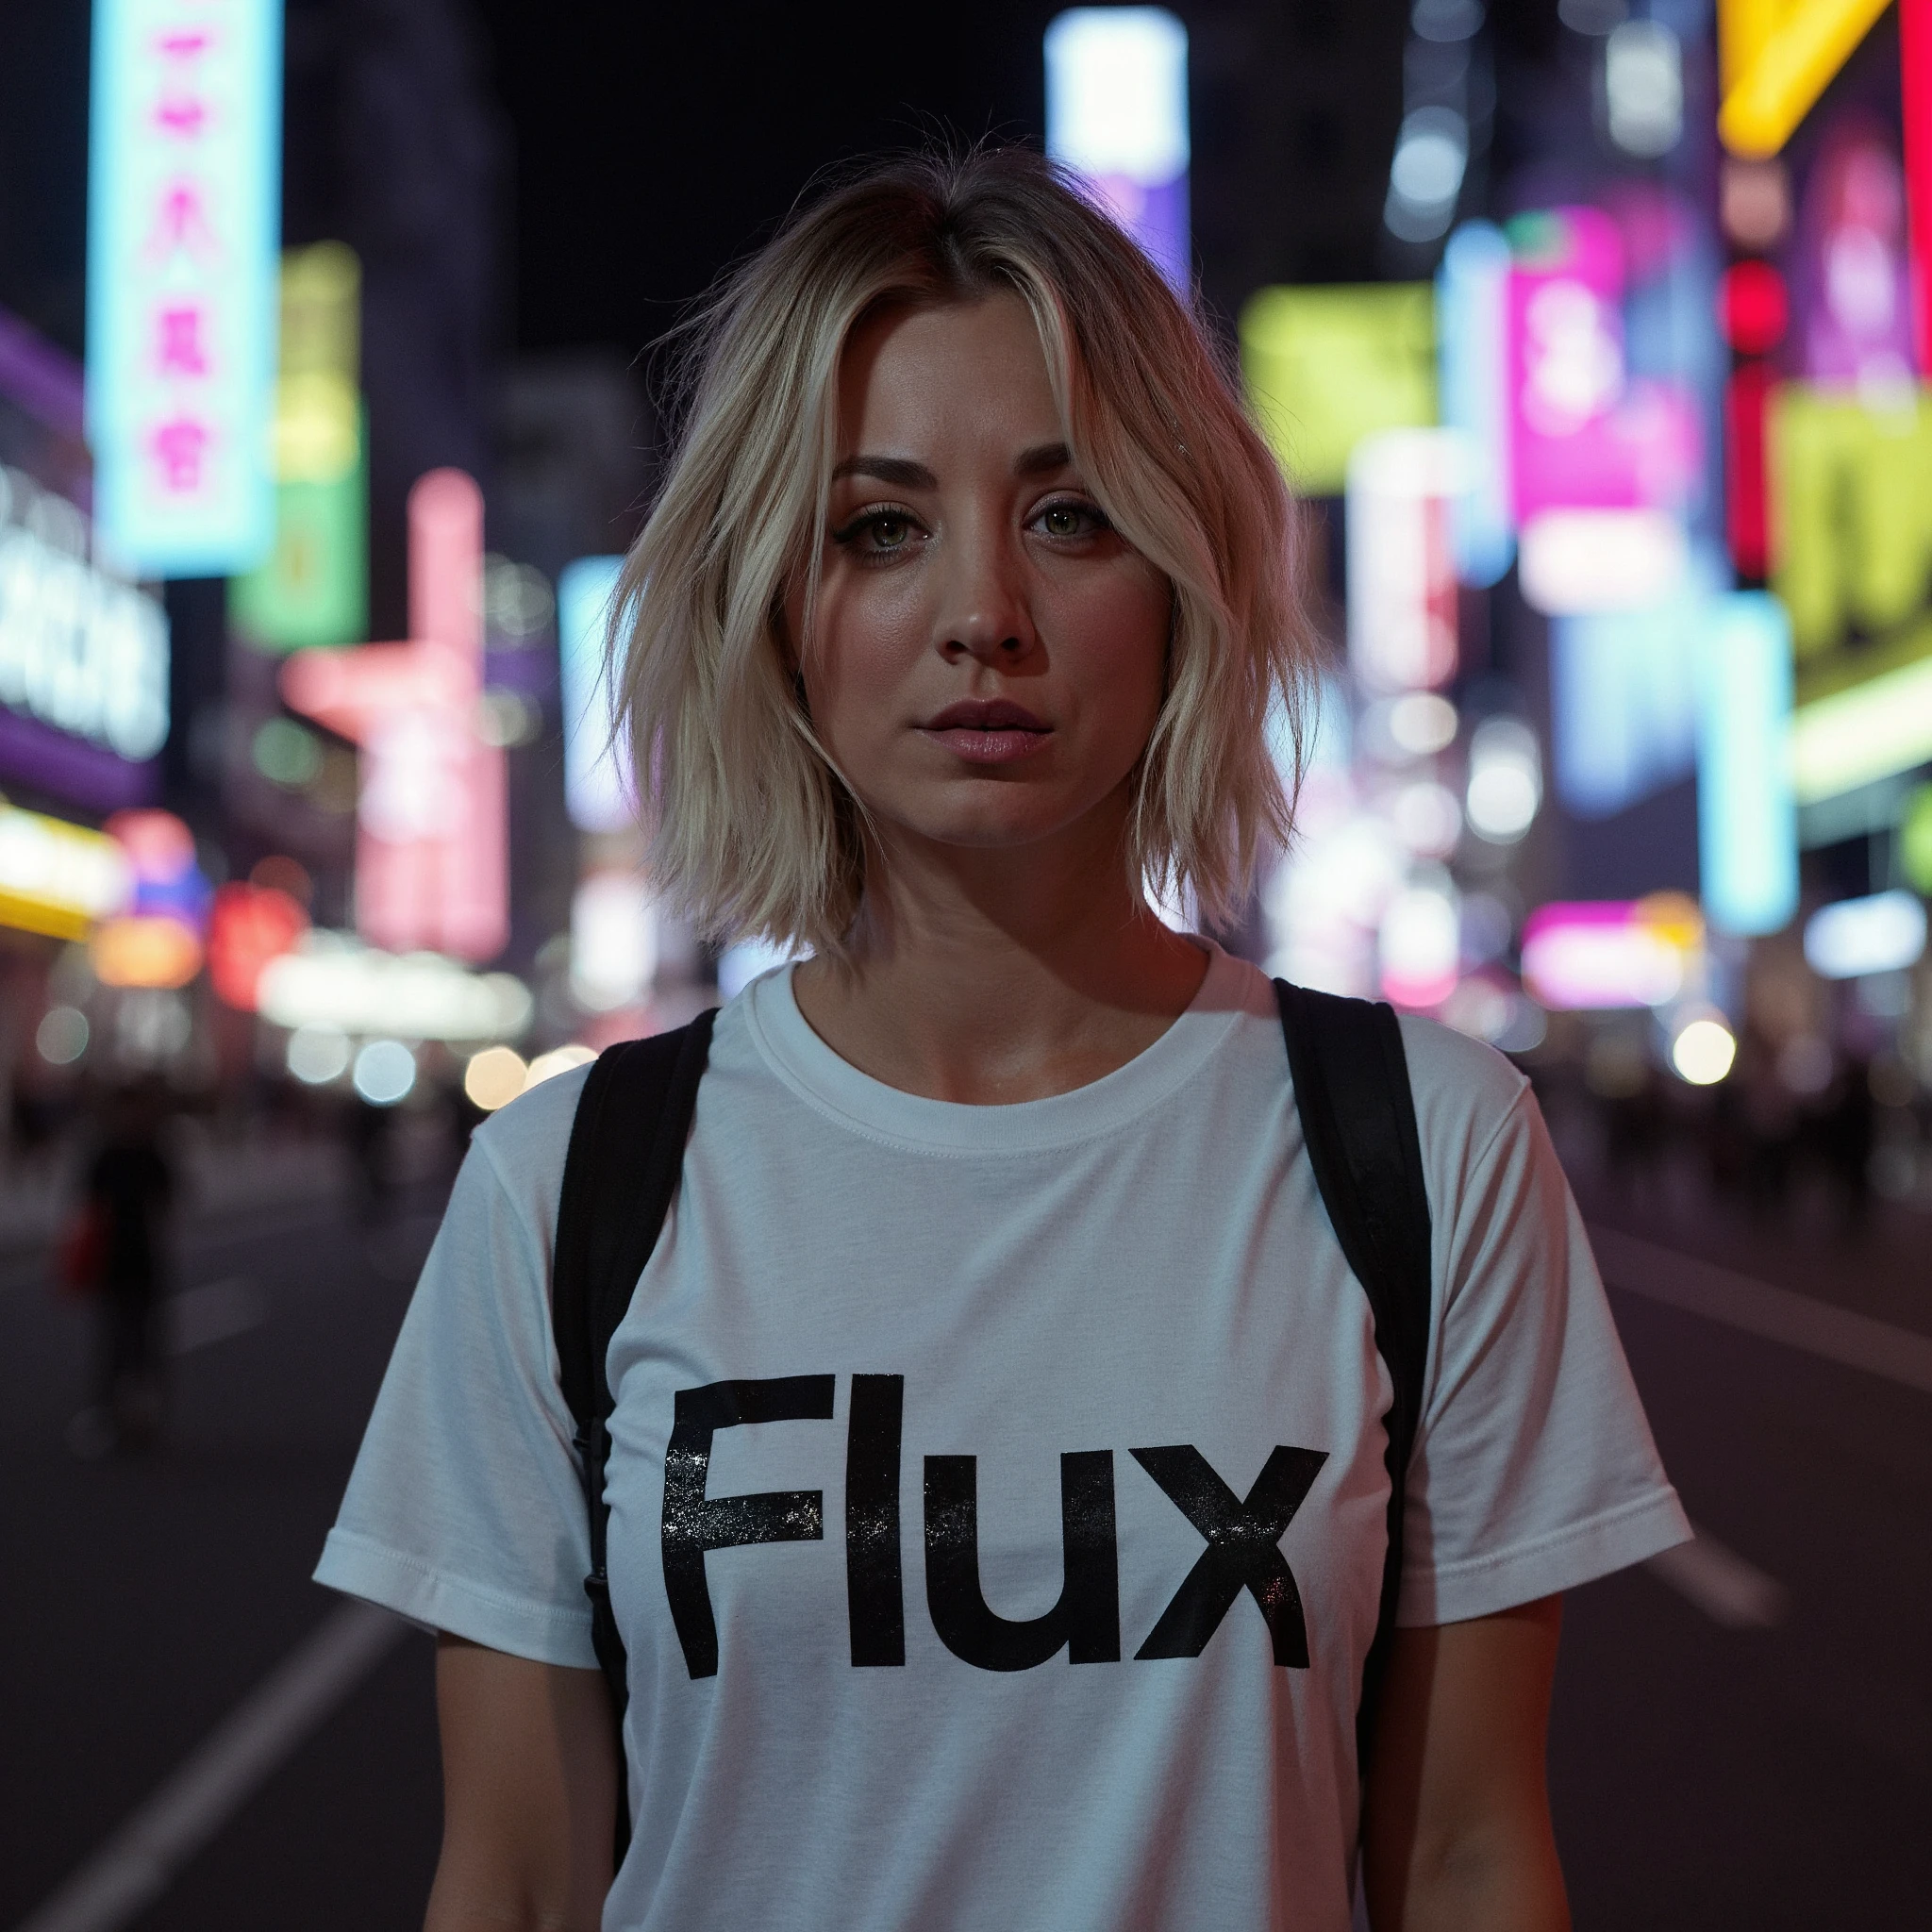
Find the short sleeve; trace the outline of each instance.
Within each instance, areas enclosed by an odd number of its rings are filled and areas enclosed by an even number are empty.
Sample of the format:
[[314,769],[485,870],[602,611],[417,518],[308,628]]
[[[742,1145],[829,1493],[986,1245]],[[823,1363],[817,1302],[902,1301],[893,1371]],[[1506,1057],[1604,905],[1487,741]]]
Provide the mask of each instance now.
[[563,1152],[580,1077],[549,1081],[488,1123],[473,1140],[403,1325],[337,1520],[315,1574],[324,1585],[386,1607],[417,1623],[536,1661],[594,1669],[590,1607],[582,1585],[589,1567],[588,1525],[570,1415],[561,1394],[550,1328],[549,1263]]
[[[1417,1093],[1436,1240],[1437,1303],[1422,1418],[1407,1488],[1400,1624],[1437,1624],[1480,1617],[1585,1583],[1688,1540],[1691,1532],[1663,1471],[1622,1350],[1581,1220],[1531,1091],[1516,1075],[1509,1094],[1490,1073],[1461,1088],[1475,1103]],[[1458,1041],[1459,1054],[1489,1052]],[[1485,1091],[1502,1117],[1479,1103]]]

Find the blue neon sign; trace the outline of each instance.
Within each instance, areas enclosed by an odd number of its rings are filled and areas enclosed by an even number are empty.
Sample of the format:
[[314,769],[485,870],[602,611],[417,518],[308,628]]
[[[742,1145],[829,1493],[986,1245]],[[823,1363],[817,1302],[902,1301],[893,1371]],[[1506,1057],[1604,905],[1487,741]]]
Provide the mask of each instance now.
[[1797,826],[1790,746],[1793,670],[1790,623],[1782,605],[1770,592],[1733,592],[1712,601],[1699,668],[1698,791],[1701,887],[1707,919],[1719,932],[1757,936],[1781,930],[1796,913],[1799,895]]
[[88,282],[87,426],[96,463],[95,516],[105,548],[121,567],[153,577],[228,575],[260,563],[273,541],[272,427],[277,322],[282,5],[273,0],[94,0],[92,75]]

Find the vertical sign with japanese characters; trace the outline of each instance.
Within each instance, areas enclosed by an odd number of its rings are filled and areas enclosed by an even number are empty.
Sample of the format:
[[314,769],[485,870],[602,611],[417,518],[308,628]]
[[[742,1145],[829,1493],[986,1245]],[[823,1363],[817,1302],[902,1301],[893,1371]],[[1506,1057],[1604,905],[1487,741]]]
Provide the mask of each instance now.
[[121,566],[149,576],[232,575],[260,562],[273,541],[272,423],[275,399],[281,95],[281,0],[95,0],[91,108],[87,378],[88,428],[96,461],[95,509],[103,543]]

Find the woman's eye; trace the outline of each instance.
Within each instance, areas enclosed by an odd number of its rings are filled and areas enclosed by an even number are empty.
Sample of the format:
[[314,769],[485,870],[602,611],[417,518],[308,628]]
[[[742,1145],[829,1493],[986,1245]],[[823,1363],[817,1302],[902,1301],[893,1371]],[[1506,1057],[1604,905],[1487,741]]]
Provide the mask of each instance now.
[[1091,535],[1106,526],[1101,514],[1087,505],[1063,502],[1047,505],[1036,515],[1035,524],[1041,533],[1051,538],[1064,540]]
[[877,558],[911,548],[918,533],[918,525],[909,514],[893,510],[878,509],[859,513],[833,534],[833,541],[862,558]]

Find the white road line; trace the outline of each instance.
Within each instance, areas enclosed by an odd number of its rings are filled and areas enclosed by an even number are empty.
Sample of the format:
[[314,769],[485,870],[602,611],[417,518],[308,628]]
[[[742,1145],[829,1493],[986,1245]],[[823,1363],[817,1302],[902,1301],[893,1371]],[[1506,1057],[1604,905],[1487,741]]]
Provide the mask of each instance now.
[[1932,1338],[1782,1289],[1618,1231],[1592,1226],[1590,1238],[1606,1278],[1612,1286],[1866,1372],[1925,1393],[1932,1393]]
[[1790,1602],[1787,1591],[1778,1583],[1699,1528],[1691,1542],[1674,1547],[1648,1559],[1645,1567],[1720,1624],[1732,1629],[1771,1628],[1782,1623]]
[[192,1857],[218,1832],[245,1800],[383,1658],[408,1627],[387,1612],[352,1602],[336,1609],[251,1692],[123,1826],[17,1928],[17,1932],[116,1932],[158,1898]]

